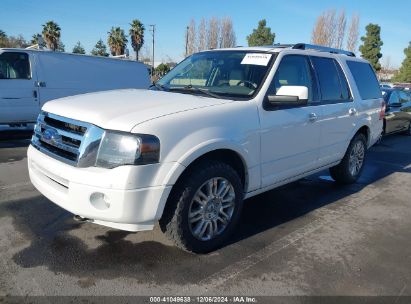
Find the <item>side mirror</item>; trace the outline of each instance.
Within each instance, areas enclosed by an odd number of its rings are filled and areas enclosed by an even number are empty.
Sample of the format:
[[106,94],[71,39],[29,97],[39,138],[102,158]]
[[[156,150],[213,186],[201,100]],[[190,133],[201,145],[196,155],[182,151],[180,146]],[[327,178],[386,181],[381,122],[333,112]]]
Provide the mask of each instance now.
[[269,95],[268,98],[269,103],[273,106],[297,106],[306,105],[308,102],[308,88],[304,86],[281,86],[278,90],[276,95]]

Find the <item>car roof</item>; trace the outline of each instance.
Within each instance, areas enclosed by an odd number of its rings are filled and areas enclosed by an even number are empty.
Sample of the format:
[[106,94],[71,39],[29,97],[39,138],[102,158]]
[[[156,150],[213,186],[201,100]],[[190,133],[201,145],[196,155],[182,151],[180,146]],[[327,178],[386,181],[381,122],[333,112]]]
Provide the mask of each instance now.
[[214,49],[204,51],[204,52],[217,51],[238,51],[255,52],[278,53],[292,53],[297,54],[299,53],[307,55],[315,56],[334,57],[344,59],[349,59],[355,61],[368,62],[362,58],[357,58],[353,52],[317,45],[301,43],[296,44],[277,44],[266,46],[256,46],[248,47],[240,46],[232,48],[228,48]]

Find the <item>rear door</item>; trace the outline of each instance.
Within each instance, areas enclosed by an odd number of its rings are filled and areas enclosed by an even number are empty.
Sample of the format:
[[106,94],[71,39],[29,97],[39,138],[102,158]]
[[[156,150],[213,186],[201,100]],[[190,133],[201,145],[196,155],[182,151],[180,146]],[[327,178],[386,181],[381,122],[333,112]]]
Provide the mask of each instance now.
[[346,150],[348,137],[352,129],[355,122],[354,118],[356,111],[351,95],[345,75],[339,63],[334,58],[318,57],[310,57],[317,75],[320,91],[320,102],[322,110],[322,116],[320,121],[321,127],[321,136],[319,162],[319,166],[324,166],[332,163],[340,159]]
[[28,122],[35,122],[37,116],[39,112],[38,90],[35,85],[35,75],[32,70],[32,58],[27,52],[12,52],[6,51],[0,54],[0,124]]

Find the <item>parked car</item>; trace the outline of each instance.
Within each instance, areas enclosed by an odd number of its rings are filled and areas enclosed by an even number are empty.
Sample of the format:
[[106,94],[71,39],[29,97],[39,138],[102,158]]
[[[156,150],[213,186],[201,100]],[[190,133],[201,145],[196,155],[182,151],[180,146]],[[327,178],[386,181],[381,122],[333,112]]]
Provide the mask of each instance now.
[[102,57],[72,54],[39,50],[19,49],[0,49],[0,124],[11,125],[35,122],[44,103],[50,100],[62,97],[85,93],[116,89],[139,88],[147,88],[150,84],[148,72],[144,64],[133,61]]
[[386,108],[384,120],[384,125],[383,130],[384,134],[401,133],[411,136],[411,96],[409,92],[404,90],[398,89],[386,89],[382,89],[384,99],[386,103]]
[[243,200],[328,168],[335,181],[345,184],[354,183],[361,174],[368,149],[378,140],[382,132],[384,104],[377,79],[369,63],[350,52],[303,44],[213,50],[194,54],[183,61],[153,86],[152,90],[114,91],[76,96],[49,102],[42,108],[28,152],[28,164],[31,180],[37,189],[56,204],[90,222],[129,231],[151,230],[158,220],[161,228],[180,248],[195,252],[207,252],[221,246],[239,223]]

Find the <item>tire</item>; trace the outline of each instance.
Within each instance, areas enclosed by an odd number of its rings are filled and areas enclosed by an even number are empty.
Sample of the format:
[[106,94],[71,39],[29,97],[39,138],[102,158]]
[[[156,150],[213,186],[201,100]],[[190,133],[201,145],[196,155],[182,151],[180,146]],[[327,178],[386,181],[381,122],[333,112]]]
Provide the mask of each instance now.
[[411,136],[411,122],[410,122],[407,130],[402,133],[403,134],[407,136]]
[[[220,247],[232,233],[235,228],[240,216],[242,208],[244,191],[242,183],[238,173],[230,166],[222,162],[210,160],[208,161],[203,161],[191,168],[173,188],[171,192],[161,219],[159,221],[161,230],[174,242],[176,246],[186,251],[198,253],[207,253]],[[213,195],[218,189],[224,189],[220,195]],[[188,220],[191,214],[192,223]],[[204,232],[204,225],[207,225]]]
[[[350,184],[355,183],[361,174],[363,169],[367,151],[367,141],[365,135],[361,133],[357,133],[352,140],[341,162],[336,166],[329,169],[331,177],[338,183],[341,184]],[[357,159],[351,157],[356,154],[356,151],[358,151],[359,155],[357,155]],[[354,149],[362,149],[362,152],[356,150]],[[356,168],[353,171],[353,165]],[[350,159],[352,160],[351,165],[350,164]],[[356,159],[359,161],[357,163]]]

